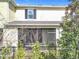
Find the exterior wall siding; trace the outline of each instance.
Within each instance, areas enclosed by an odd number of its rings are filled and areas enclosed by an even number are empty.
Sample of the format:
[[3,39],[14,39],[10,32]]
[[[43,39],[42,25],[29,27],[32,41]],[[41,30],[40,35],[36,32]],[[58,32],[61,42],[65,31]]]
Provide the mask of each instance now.
[[12,3],[7,1],[8,0],[0,0],[0,28],[3,28],[5,23],[10,22],[8,21],[13,21],[15,18],[15,10],[16,12],[15,8]]
[[3,28],[5,26],[3,24],[7,21],[9,20],[9,14],[8,9],[9,11],[8,4],[7,2],[0,2],[0,28]]
[[10,29],[4,29],[3,32],[3,46],[6,46],[7,44],[11,46],[17,47],[18,43],[18,30],[14,28]]
[[25,9],[20,9],[16,10],[16,20],[21,21],[61,21],[64,14],[64,10],[52,10],[54,9],[50,10],[41,10],[37,9],[36,12],[36,19],[25,19]]
[[16,10],[14,5],[10,2],[9,3],[9,21],[14,21],[15,19],[15,14]]

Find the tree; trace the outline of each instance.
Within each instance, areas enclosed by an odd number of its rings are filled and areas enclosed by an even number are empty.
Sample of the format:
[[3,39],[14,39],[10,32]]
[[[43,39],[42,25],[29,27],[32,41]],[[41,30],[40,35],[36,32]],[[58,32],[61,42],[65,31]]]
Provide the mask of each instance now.
[[[66,6],[66,10],[65,15],[63,19],[64,19],[63,23],[61,25],[62,30],[61,35],[61,37],[58,42],[60,49],[60,53],[61,59],[78,59],[78,49],[79,35],[79,27],[78,20],[75,13],[76,13],[76,8],[78,7],[79,3],[75,0],[73,0],[71,6],[70,4],[67,8]],[[67,11],[71,10],[70,11],[70,12]],[[75,15],[74,16],[74,14],[75,14]]]

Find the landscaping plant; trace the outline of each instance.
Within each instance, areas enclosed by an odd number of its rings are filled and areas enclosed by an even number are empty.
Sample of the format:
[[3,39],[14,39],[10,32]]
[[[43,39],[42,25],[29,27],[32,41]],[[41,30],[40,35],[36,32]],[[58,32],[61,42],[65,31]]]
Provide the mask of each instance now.
[[15,54],[15,59],[25,59],[26,57],[26,51],[23,45],[22,41],[19,41],[18,43],[18,47]]
[[5,58],[10,59],[11,59],[11,55],[10,57],[11,52],[11,48],[9,47],[3,47],[2,50],[2,59],[7,59]]
[[[76,18],[76,15],[74,15],[75,11],[78,5],[78,2],[76,0],[74,0],[71,5],[69,5],[69,7],[66,7],[66,13],[65,13],[65,16],[63,20],[64,20],[63,23],[61,24],[62,32],[61,32],[61,38],[59,39],[58,44],[60,49],[59,50],[60,51],[60,57],[61,57],[61,59],[79,59],[78,57],[78,42],[79,42],[79,22],[78,22],[78,19]],[[70,12],[68,12],[70,10]],[[68,9],[70,9],[68,10]]]
[[40,45],[40,44],[37,40],[36,43],[35,42],[32,48],[32,54],[33,52],[32,57],[32,59],[56,59],[56,52],[52,47],[50,50],[50,47],[49,49],[47,45],[47,49],[48,48],[46,52],[45,51],[41,52],[42,51]]
[[32,59],[39,59],[41,55],[40,46],[39,42],[37,40],[35,44],[34,42],[34,45],[32,47],[32,51],[33,55],[32,53]]

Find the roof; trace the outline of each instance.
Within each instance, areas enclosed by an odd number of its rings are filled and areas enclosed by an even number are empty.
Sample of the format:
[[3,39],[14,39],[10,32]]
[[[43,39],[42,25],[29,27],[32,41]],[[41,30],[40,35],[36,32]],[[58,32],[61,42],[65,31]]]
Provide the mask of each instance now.
[[47,7],[52,8],[64,8],[68,6],[55,6],[43,5],[16,5],[16,7],[42,7],[45,8],[43,7],[47,8],[45,7],[49,8]]
[[16,5],[16,9],[21,8],[25,9],[28,8],[40,9],[53,10],[64,10],[66,9],[64,8],[68,6],[53,6],[43,5]]
[[30,27],[35,28],[43,28],[47,27],[45,28],[50,27],[55,27],[59,26],[61,22],[59,21],[12,21],[14,22],[9,22],[6,24],[5,25],[6,29],[7,27],[11,28],[14,27],[15,29],[17,27],[18,28],[22,27],[25,28],[23,27],[28,28],[32,28]]
[[19,25],[32,24],[58,24],[62,22],[60,21],[15,21],[11,22],[8,22],[7,25]]

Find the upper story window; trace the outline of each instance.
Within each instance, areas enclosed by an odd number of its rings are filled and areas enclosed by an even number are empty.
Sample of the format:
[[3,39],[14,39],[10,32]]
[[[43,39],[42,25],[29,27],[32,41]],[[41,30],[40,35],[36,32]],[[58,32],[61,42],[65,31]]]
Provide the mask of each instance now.
[[25,9],[25,19],[36,19],[36,9]]

